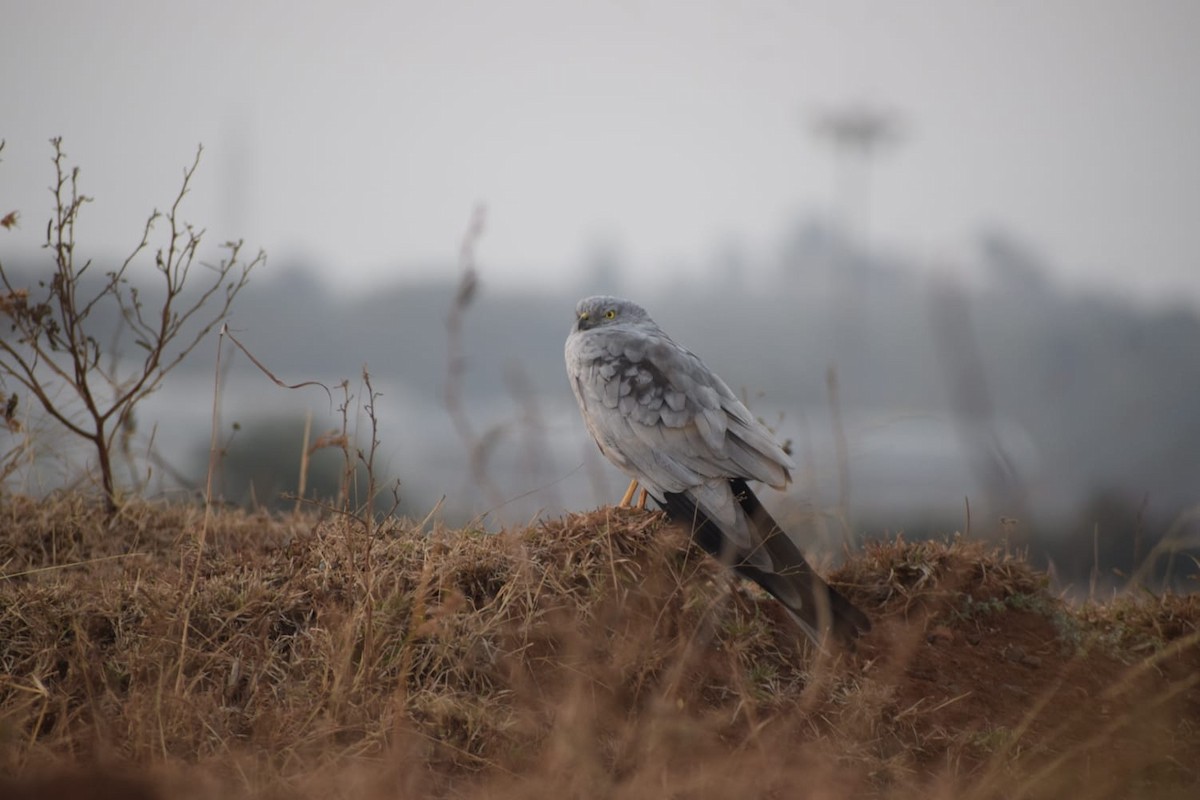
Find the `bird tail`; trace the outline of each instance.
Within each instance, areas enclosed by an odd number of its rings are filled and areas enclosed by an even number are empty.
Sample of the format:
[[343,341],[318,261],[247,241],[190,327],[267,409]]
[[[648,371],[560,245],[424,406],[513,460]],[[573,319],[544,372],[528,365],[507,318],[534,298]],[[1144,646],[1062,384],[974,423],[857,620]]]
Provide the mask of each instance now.
[[772,566],[770,570],[762,568],[762,558],[752,560],[749,552],[729,552],[728,542],[715,522],[708,518],[686,494],[666,493],[661,503],[669,518],[688,527],[695,542],[712,555],[730,566],[740,575],[757,583],[778,600],[793,619],[815,643],[820,644],[828,632],[841,643],[848,645],[860,634],[870,630],[870,620],[853,603],[827,584],[812,568],[799,549],[763,506],[744,480],[731,480],[731,487]]

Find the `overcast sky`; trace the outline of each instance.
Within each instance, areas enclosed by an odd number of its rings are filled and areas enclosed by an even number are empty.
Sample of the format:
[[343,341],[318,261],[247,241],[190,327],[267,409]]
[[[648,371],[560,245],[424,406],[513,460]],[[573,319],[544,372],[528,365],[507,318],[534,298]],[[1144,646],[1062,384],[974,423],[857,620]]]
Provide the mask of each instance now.
[[1097,0],[862,2],[580,2],[517,0],[498,2],[19,2],[0,0],[0,136],[8,140],[0,170],[0,214],[19,208],[22,227],[0,237],[0,259],[37,246],[48,217],[49,137],[61,134],[94,202],[79,237],[99,253],[131,246],[150,207],[166,204],[198,142],[207,148],[187,215],[217,238],[241,237],[268,250],[275,264],[299,258],[358,288],[452,261],[474,204],[485,202],[490,214],[479,260],[491,276],[541,283],[563,280],[599,243],[615,243],[634,269],[662,280],[735,241],[750,254],[774,252],[788,225],[800,216],[829,212],[835,202],[832,157],[809,124],[819,110],[865,102],[897,114],[904,136],[876,159],[871,175],[870,234],[873,245],[944,263],[964,255],[982,227],[1003,227],[1028,241],[1056,266],[1062,283],[1101,285],[1147,300],[1187,296],[1200,304],[1200,2]]

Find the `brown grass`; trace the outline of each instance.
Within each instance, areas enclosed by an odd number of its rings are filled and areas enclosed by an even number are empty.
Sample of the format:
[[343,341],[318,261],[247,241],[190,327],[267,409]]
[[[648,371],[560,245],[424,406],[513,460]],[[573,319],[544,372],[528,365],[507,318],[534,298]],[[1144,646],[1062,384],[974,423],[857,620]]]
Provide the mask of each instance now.
[[1029,566],[971,541],[874,543],[832,575],[836,584],[871,614],[876,627],[852,655],[812,652],[772,600],[728,578],[655,514],[605,509],[501,534],[384,524],[369,542],[353,519],[221,512],[210,520],[202,552],[196,551],[204,512],[193,508],[131,503],[112,522],[78,496],[43,501],[9,498],[0,506],[0,757],[7,796],[122,797],[917,797],[1194,797],[1200,787],[1200,605],[1196,597],[1145,597],[1078,609],[1063,605]]

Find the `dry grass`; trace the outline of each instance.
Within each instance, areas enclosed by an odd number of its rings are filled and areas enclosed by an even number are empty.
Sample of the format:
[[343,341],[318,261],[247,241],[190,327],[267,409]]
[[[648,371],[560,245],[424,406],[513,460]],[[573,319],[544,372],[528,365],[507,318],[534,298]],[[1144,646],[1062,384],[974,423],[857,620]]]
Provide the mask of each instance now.
[[834,656],[811,651],[772,601],[728,579],[655,514],[601,510],[498,535],[385,524],[369,542],[355,520],[223,512],[212,518],[198,553],[203,512],[192,508],[131,503],[113,521],[75,496],[36,502],[13,497],[0,503],[0,664],[0,757],[9,796],[280,797],[1052,797],[1195,796],[1200,785],[1200,606],[1195,597],[1146,598],[1072,610],[1048,593],[1045,580],[1023,563],[970,542],[876,544],[851,559],[833,578],[877,623],[856,653]]

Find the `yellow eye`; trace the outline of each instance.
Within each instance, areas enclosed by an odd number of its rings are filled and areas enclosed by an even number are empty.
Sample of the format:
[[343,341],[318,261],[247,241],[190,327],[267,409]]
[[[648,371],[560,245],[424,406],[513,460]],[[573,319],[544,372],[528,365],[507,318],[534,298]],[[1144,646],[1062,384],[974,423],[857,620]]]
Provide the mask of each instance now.
[[614,319],[616,316],[616,311],[613,309],[609,309],[605,314],[605,319]]

